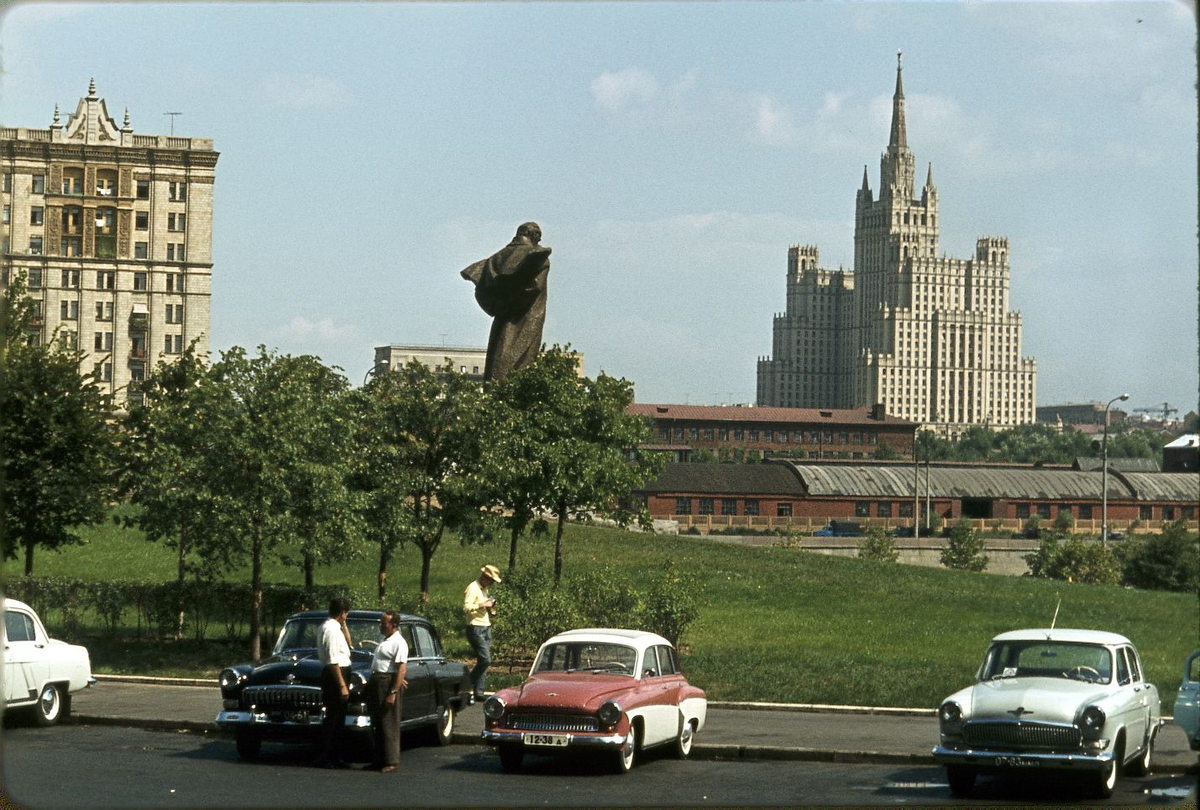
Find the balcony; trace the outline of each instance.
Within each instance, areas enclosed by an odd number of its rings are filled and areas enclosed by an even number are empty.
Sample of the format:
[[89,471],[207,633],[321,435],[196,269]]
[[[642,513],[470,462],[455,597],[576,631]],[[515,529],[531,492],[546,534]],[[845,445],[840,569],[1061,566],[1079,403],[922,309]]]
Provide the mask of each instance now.
[[129,327],[131,332],[145,332],[148,328],[148,313],[133,312],[130,317]]
[[132,363],[143,363],[147,358],[148,352],[145,346],[134,345],[129,352],[129,361]]

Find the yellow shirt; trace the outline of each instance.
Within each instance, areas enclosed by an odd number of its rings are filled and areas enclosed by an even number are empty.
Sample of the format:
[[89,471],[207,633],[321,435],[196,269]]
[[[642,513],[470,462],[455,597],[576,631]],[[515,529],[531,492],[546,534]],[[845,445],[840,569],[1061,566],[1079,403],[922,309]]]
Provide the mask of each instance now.
[[469,625],[480,626],[490,626],[490,616],[487,608],[482,605],[489,599],[488,591],[481,587],[478,580],[474,580],[467,586],[464,596],[463,610],[467,615]]

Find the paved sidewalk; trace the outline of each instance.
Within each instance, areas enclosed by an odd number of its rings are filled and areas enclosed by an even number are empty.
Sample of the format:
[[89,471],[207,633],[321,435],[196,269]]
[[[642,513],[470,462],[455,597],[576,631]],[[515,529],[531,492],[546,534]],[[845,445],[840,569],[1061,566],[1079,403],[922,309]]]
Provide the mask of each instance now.
[[[712,703],[709,708],[707,725],[696,739],[692,755],[698,758],[743,759],[782,759],[851,762],[934,764],[930,751],[939,738],[934,711],[800,706],[789,704],[746,704]],[[130,683],[106,678],[73,698],[73,710],[76,722],[218,732],[214,720],[222,701],[217,686],[188,686],[152,683]],[[1153,765],[1157,773],[1183,773],[1197,766],[1197,754],[1189,749],[1181,728],[1167,724],[1158,735]],[[484,721],[478,704],[460,712],[454,741],[477,745]]]

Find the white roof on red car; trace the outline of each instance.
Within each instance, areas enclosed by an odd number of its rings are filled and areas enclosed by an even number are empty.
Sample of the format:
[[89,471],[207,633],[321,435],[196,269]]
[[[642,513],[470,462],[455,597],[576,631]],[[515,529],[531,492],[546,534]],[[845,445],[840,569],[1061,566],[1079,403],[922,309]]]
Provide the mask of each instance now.
[[1130,640],[1119,634],[1102,631],[1079,629],[1055,629],[1045,628],[1043,629],[1030,629],[1011,631],[997,635],[993,638],[993,642],[1017,641],[1054,641],[1072,643],[1083,643],[1109,645],[1131,644]]
[[567,631],[556,635],[547,640],[545,644],[564,641],[589,641],[631,644],[635,646],[642,647],[661,644],[670,646],[670,642],[658,634],[645,631],[608,628],[585,628]]

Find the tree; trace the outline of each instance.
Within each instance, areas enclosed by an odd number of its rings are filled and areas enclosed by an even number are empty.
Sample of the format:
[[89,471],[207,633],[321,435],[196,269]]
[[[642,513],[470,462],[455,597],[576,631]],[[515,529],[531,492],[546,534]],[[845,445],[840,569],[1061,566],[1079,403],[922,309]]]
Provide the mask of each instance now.
[[887,562],[898,562],[899,554],[891,537],[883,527],[873,526],[868,529],[866,534],[859,544],[858,555],[859,559]]
[[877,445],[875,455],[875,459],[883,461],[886,460],[897,460],[901,458],[900,454],[889,445],[888,441],[882,440]]
[[1200,591],[1200,539],[1187,531],[1187,521],[1182,519],[1164,526],[1159,534],[1129,538],[1121,543],[1118,550],[1118,557],[1121,562],[1124,583],[1137,588],[1174,591]]
[[0,456],[0,504],[3,510],[3,558],[14,559],[24,549],[24,574],[32,576],[35,547],[51,550],[81,541],[75,528],[103,520],[112,489],[109,469],[112,444],[108,423],[112,411],[111,400],[93,375],[79,372],[83,354],[66,343],[65,336],[46,344],[38,343],[39,304],[28,297],[24,274],[15,274],[0,299],[0,436],[4,448]]
[[1030,567],[1029,576],[1073,582],[1097,584],[1118,584],[1120,580],[1120,570],[1116,560],[1103,544],[1082,535],[1074,535],[1062,541],[1062,535],[1056,532],[1048,532],[1040,539],[1038,549],[1022,557]]
[[982,553],[984,546],[984,538],[973,528],[966,518],[959,520],[951,530],[947,543],[942,549],[940,557],[942,563],[946,568],[979,572],[984,570],[988,563],[988,557]]
[[447,528],[458,528],[477,518],[482,501],[479,453],[480,432],[487,427],[479,421],[482,393],[475,382],[455,371],[450,362],[437,372],[420,363],[410,363],[396,372],[374,379],[361,394],[365,414],[359,433],[355,484],[363,494],[364,519],[369,536],[379,547],[379,590],[381,601],[386,591],[387,565],[398,546],[406,541],[417,547],[422,557],[420,584],[422,601],[428,601],[431,563]]
[[[176,549],[179,602],[175,632],[176,641],[182,637],[185,614],[184,586],[188,573],[211,572],[223,566],[226,545],[212,518],[216,507],[216,495],[206,466],[218,438],[211,421],[221,401],[202,358],[196,354],[194,343],[173,363],[160,362],[141,384],[142,402],[131,402],[119,443],[121,494],[139,509],[121,521],[126,525],[139,527],[150,542],[160,541]],[[192,553],[198,547],[204,548],[199,565],[193,562]]]

